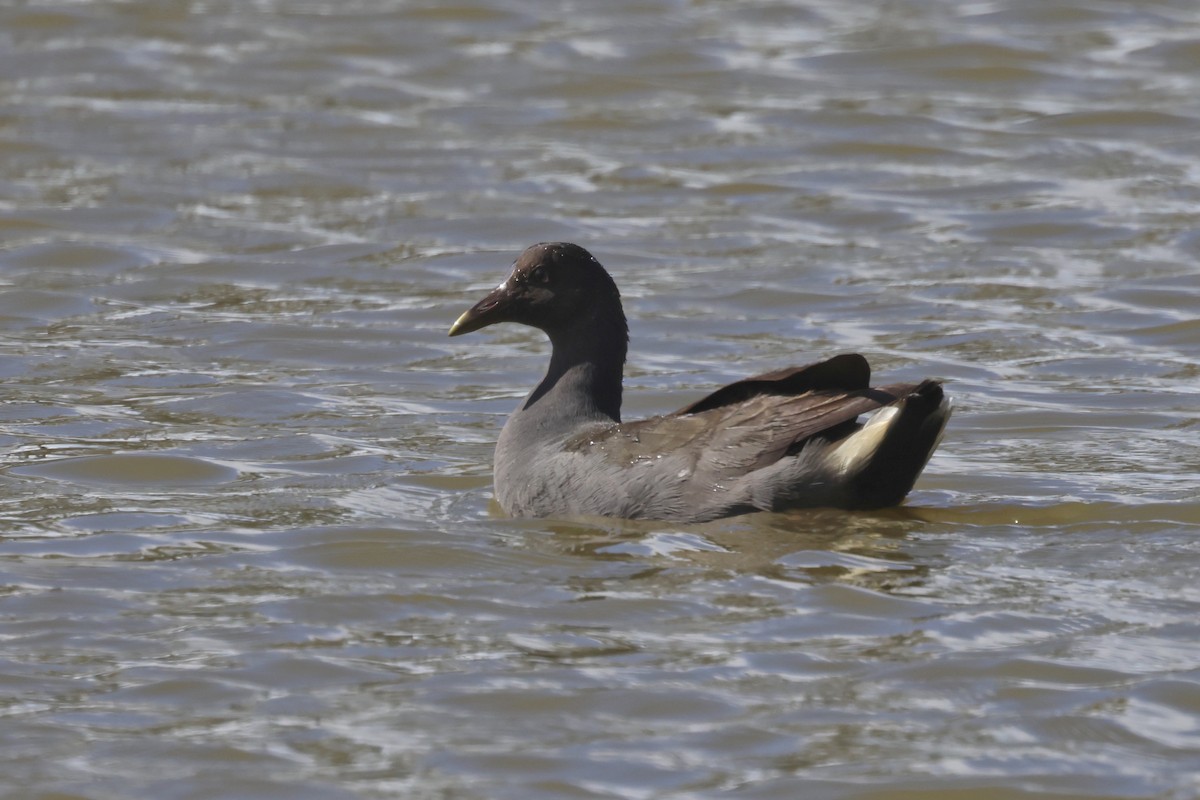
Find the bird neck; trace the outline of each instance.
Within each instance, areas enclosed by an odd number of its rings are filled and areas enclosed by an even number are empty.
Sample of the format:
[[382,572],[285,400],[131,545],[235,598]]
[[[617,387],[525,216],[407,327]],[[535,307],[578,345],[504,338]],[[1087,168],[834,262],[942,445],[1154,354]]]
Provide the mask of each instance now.
[[543,404],[581,418],[605,418],[619,423],[622,397],[623,367],[627,356],[628,330],[624,315],[619,311],[606,322],[595,318],[584,321],[577,329],[549,334],[552,346],[552,356],[546,375],[522,406],[522,410],[531,410]]

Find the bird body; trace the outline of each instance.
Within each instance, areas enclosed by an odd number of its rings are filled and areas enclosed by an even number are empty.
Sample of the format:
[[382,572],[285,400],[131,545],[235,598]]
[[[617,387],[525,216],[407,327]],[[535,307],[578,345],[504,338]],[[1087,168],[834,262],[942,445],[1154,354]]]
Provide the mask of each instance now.
[[[625,423],[620,420],[621,384],[628,339],[626,322],[613,279],[585,249],[569,243],[545,243],[529,247],[517,260],[509,278],[455,322],[451,336],[508,320],[538,327],[549,335],[553,350],[546,376],[513,413],[501,432],[495,452],[495,497],[511,515],[529,517],[592,515],[696,522],[758,510],[776,511],[797,507],[873,508],[899,504],[911,488],[941,438],[951,407],[937,381],[870,388],[870,366],[856,353],[756,376],[732,383],[671,414]],[[857,417],[876,412],[864,426]]]

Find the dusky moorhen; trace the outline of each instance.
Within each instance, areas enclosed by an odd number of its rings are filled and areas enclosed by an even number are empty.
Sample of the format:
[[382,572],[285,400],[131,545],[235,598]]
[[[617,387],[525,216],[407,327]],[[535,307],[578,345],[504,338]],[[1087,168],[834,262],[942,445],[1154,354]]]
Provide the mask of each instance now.
[[[518,257],[508,278],[455,321],[448,334],[455,337],[500,322],[522,323],[545,331],[553,347],[547,374],[508,419],[495,446],[495,498],[510,515],[525,517],[588,515],[680,521],[701,521],[753,511],[822,506],[867,510],[901,503],[941,439],[952,405],[935,379],[870,388],[870,367],[863,356],[849,353],[804,366],[787,368],[736,381],[673,413],[632,422],[621,422],[622,378],[628,343],[628,327],[614,280],[587,250],[572,243],[533,244]],[[857,417],[875,411],[864,425]]]

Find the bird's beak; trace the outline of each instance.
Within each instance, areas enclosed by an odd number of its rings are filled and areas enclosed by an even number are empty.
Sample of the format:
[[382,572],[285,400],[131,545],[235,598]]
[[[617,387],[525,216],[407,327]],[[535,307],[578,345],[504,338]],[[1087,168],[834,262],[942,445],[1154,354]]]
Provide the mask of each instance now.
[[507,311],[515,295],[510,287],[510,282],[506,280],[476,304],[458,317],[449,330],[448,335],[455,336],[475,331],[492,324],[508,320]]

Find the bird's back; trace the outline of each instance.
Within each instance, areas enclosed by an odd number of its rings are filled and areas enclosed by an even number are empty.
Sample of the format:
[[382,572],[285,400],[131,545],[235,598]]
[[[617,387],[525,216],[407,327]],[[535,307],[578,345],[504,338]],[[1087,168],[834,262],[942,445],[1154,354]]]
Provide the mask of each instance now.
[[[950,413],[935,382],[866,388],[869,372],[860,356],[842,356],[817,364],[770,373],[731,384],[674,413],[629,423],[582,419],[578,426],[540,422],[535,408],[518,411],[505,427],[496,451],[496,497],[509,513],[524,516],[580,514],[675,520],[700,520],[755,510],[776,510],[799,506],[872,507],[897,503],[914,483]],[[863,436],[857,417],[883,407],[889,418]],[[914,457],[906,455],[914,445],[923,451]],[[934,437],[918,433],[936,427]],[[923,428],[920,422],[937,417]]]

